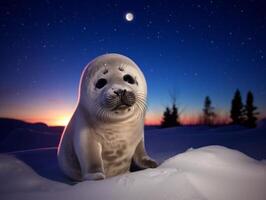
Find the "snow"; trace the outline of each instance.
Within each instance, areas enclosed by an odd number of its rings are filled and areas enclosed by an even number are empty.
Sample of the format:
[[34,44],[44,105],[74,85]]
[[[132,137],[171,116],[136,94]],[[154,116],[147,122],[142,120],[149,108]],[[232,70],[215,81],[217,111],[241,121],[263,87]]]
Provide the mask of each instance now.
[[181,200],[190,199],[199,199],[226,200],[230,199],[239,200],[251,199],[256,200],[264,200],[266,196],[265,185],[266,187],[266,166],[264,162],[257,161],[237,151],[220,146],[210,146],[197,149],[190,149],[169,159],[164,162],[156,169],[149,169],[130,173],[100,181],[88,181],[72,185],[65,183],[49,180],[39,175],[26,164],[13,156],[9,155],[0,155],[0,175],[1,187],[0,189],[1,199],[65,199],[93,199],[103,199],[161,199],[177,199]]
[[190,183],[207,199],[243,199],[265,199],[266,195],[265,187],[266,185],[266,164],[253,159],[238,151],[233,150],[220,146],[208,146],[196,150],[192,150],[174,157],[164,162],[161,167],[169,168],[175,166],[185,174]]
[[244,129],[241,127],[222,127],[218,128],[198,127],[184,127],[164,129],[155,129],[147,130],[145,138],[148,152],[157,160],[161,163],[159,167],[155,169],[149,169],[133,172],[99,181],[88,181],[77,183],[71,182],[63,176],[58,167],[56,159],[56,148],[48,148],[36,149],[0,154],[0,200],[8,199],[29,200],[33,199],[48,200],[66,200],[70,199],[87,200],[122,200],[126,199],[179,200],[226,200],[230,199],[235,200],[266,200],[266,152],[265,148],[266,144],[266,125],[261,123],[258,129]]

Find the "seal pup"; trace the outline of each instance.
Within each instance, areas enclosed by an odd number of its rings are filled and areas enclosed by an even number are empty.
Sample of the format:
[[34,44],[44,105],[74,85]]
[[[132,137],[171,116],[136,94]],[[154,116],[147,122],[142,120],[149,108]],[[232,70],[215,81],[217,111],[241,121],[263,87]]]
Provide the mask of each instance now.
[[145,78],[138,66],[130,58],[117,54],[106,54],[96,58],[89,63],[85,68],[80,79],[78,104],[72,117],[65,129],[61,137],[57,153],[59,165],[65,175],[75,181],[92,180],[96,180],[121,174],[128,172],[132,161],[141,168],[153,168],[157,167],[157,163],[147,155],[144,143],[144,120],[146,109],[146,104],[147,88]]

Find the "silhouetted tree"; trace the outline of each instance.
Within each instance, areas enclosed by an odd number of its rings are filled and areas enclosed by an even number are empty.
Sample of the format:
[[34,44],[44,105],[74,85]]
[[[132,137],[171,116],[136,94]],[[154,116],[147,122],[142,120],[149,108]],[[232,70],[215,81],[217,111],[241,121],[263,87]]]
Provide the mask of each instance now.
[[207,125],[212,125],[213,123],[213,121],[215,117],[216,116],[214,111],[214,107],[212,107],[210,98],[208,97],[210,96],[206,96],[205,98],[203,112],[203,123]]
[[168,127],[170,126],[171,116],[171,112],[169,108],[170,107],[166,107],[166,109],[163,115],[163,119],[161,123],[161,127],[163,128]]
[[166,109],[163,115],[163,119],[161,123],[161,127],[163,128],[168,127],[172,127],[181,125],[179,121],[179,116],[180,114],[177,106],[176,105],[176,96],[172,94],[172,96],[170,93],[170,96],[172,100],[172,105],[171,109],[168,107],[166,107]]
[[230,114],[232,121],[232,123],[235,124],[243,124],[244,120],[244,109],[241,96],[240,91],[237,89],[235,93],[234,97],[232,101],[231,108],[231,116]]
[[170,126],[179,126],[180,124],[179,119],[179,115],[178,108],[177,108],[175,103],[173,103],[172,108],[171,114],[170,117]]
[[253,95],[251,91],[250,90],[247,94],[245,109],[246,120],[245,121],[245,125],[251,128],[257,127],[256,126],[257,117],[256,117],[259,113],[254,111],[258,110],[257,109],[257,107],[253,105],[254,99]]

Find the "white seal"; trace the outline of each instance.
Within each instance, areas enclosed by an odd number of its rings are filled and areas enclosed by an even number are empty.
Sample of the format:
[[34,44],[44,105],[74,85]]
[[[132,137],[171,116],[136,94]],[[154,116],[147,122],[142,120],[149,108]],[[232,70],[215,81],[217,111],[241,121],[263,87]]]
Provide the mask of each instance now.
[[145,150],[144,141],[144,120],[146,108],[146,104],[147,88],[145,79],[143,74],[137,65],[130,59],[124,56],[117,54],[106,54],[96,58],[87,65],[82,74],[79,89],[79,97],[77,107],[69,123],[66,127],[60,141],[58,149],[58,157],[59,165],[63,172],[70,178],[76,181],[102,179],[128,172],[132,159],[140,168],[152,168],[157,167],[157,163],[148,156]]

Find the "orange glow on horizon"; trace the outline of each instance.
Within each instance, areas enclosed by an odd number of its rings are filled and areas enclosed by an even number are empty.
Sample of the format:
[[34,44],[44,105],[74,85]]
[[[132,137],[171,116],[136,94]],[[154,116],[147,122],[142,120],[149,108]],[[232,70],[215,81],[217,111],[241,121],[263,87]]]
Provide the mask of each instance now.
[[[68,123],[72,115],[70,114],[68,115],[62,115],[54,117],[48,118],[50,117],[43,117],[37,118],[39,117],[33,118],[24,117],[20,118],[12,117],[10,118],[20,119],[27,122],[34,123],[41,122],[46,124],[49,126],[66,126]],[[181,117],[180,121],[182,125],[194,125],[199,124],[199,117],[197,116],[184,116],[186,117]],[[160,125],[161,123],[162,117],[158,116],[156,117],[151,118],[146,118],[145,121],[145,125],[151,126],[154,125]],[[221,119],[217,119],[217,123],[223,123],[223,122],[227,123],[231,120],[227,118],[219,118]]]
[[[4,117],[24,120],[25,121],[33,123],[42,122],[48,125],[49,126],[66,126],[68,123],[73,113],[74,108],[67,110],[57,110],[53,109],[49,111],[40,112],[38,113],[33,113],[37,115],[30,114],[26,115],[14,115],[16,116],[10,115]],[[180,116],[180,121],[182,125],[193,125],[200,124],[200,121],[199,114],[195,113],[186,113],[186,114]],[[162,115],[158,114],[160,113],[150,112],[149,114],[148,112],[145,121],[145,125],[160,125],[162,120]],[[220,117],[215,119],[215,123],[218,124],[222,124],[230,122],[230,120],[228,116],[224,115],[220,115]]]
[[[149,114],[148,114],[145,120],[145,125],[160,125],[162,120],[162,116],[159,114],[155,113],[151,113]],[[197,124],[199,123],[199,119],[198,115],[194,114],[192,114],[185,116],[181,116],[180,119],[181,124],[186,125],[190,125]]]
[[[184,116],[186,117],[181,117],[180,122],[182,123],[180,124],[187,125],[191,125],[198,124],[199,122],[198,116],[194,117],[196,116]],[[162,117],[158,115],[157,117],[147,118],[145,120],[145,125],[160,125],[162,120]]]
[[149,125],[147,126],[151,125],[149,126],[154,125],[160,125],[161,121],[162,120],[154,119],[145,119],[145,125]]
[[37,123],[39,122],[47,124],[49,126],[66,126],[68,123],[71,117],[71,115],[67,116],[67,115],[65,116],[60,116],[53,118],[20,118],[21,120],[32,123]]
[[70,120],[70,117],[72,116],[59,116],[58,119],[56,119],[53,125],[62,126],[66,126]]
[[[188,113],[190,114],[182,115],[180,118],[180,123],[183,125],[196,125],[201,123],[200,116],[199,114],[195,113]],[[162,116],[158,114],[153,114],[155,113],[148,115],[145,120],[145,125],[160,125],[162,120]],[[219,117],[215,118],[214,123],[217,124],[225,124],[230,122],[230,120],[229,116],[222,114]]]
[[59,108],[51,107],[45,109],[45,107],[40,107],[42,108],[32,110],[28,110],[28,112],[12,113],[8,113],[4,115],[0,116],[3,117],[22,120],[31,123],[38,123],[38,122],[47,124],[49,126],[66,126],[68,123],[74,111],[74,106],[70,107],[71,106],[67,107],[67,106],[62,107],[56,106]]

